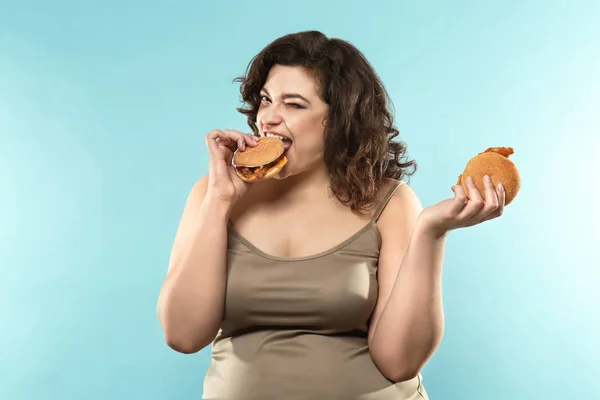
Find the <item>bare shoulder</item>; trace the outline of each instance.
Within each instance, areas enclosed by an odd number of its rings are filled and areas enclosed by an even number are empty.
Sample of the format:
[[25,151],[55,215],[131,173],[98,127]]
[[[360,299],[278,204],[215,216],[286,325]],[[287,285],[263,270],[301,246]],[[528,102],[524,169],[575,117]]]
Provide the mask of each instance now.
[[200,204],[203,199],[207,191],[208,185],[208,173],[197,180],[192,187],[188,196],[188,199],[196,200],[200,200]]
[[176,232],[174,241],[172,246],[171,255],[169,263],[169,272],[171,269],[174,255],[176,254],[181,246],[181,244],[190,233],[195,225],[196,219],[208,188],[208,174],[195,181],[188,194],[179,222]]
[[[422,210],[422,205],[415,191],[405,182],[401,182],[399,186],[385,207],[379,219],[378,224],[384,242],[388,236],[395,236],[409,234],[411,233],[417,218]],[[386,193],[392,185],[398,184],[397,180],[388,180],[385,187],[383,188],[382,193]]]
[[[382,239],[377,273],[379,289],[378,302],[374,312],[369,334],[369,344],[371,342],[375,328],[391,293],[402,262],[412,236],[413,231],[422,208],[421,204],[414,190],[407,183],[401,183],[383,210],[377,224]],[[388,180],[381,191],[384,196],[398,181]]]
[[203,176],[194,183],[189,192],[184,208],[181,222],[185,225],[185,221],[193,215],[197,215],[198,212],[206,194],[208,186],[208,175]]

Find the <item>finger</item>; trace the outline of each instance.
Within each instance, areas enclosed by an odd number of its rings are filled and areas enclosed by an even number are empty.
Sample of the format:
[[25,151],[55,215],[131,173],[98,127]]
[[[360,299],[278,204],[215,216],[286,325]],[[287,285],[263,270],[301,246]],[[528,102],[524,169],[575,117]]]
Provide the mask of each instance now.
[[464,190],[461,185],[453,185],[452,189],[455,195],[455,196],[451,205],[451,211],[452,215],[458,215],[464,208],[468,202],[468,200]]
[[484,180],[485,204],[481,212],[481,219],[483,219],[494,213],[498,208],[499,204],[498,195],[493,183],[489,175],[485,175]]
[[230,136],[234,140],[237,142],[237,145],[240,150],[245,151],[246,145],[255,146],[257,142],[256,138],[252,135],[243,133],[239,131],[231,129],[226,129],[228,130],[223,131]]
[[231,137],[233,136],[225,131],[217,130],[216,136],[216,142],[219,146],[227,148],[233,152],[237,150],[239,146],[237,142],[235,137]]
[[243,151],[245,150],[246,142],[242,133],[234,130],[229,130],[229,129],[224,131],[231,139],[237,143],[237,148]]
[[217,140],[218,139],[220,134],[224,134],[219,130],[214,130],[205,135],[205,140],[207,148],[212,152],[217,151],[218,147]]
[[473,177],[467,177],[467,187],[469,195],[469,200],[467,204],[461,212],[461,213],[458,217],[459,219],[468,220],[473,219],[481,210],[484,207],[485,203],[483,199],[472,178]]
[[221,151],[219,148],[219,142],[221,137],[227,137],[224,133],[218,130],[213,130],[206,135],[205,138],[206,145],[209,151],[209,158],[211,166],[211,178],[214,172],[217,176],[221,176],[225,173],[228,173],[222,167],[222,163],[218,162]]
[[226,129],[223,133],[227,134],[231,141],[236,143],[236,148],[232,149],[235,150],[239,149],[244,152],[246,143],[244,136],[241,132],[231,129]]
[[226,158],[225,162],[230,162],[230,158],[237,149],[237,144],[231,141],[230,137],[221,130],[213,130],[206,135],[206,144],[209,150],[209,155],[211,162],[223,158],[223,150],[226,150],[225,156]]
[[506,194],[505,189],[502,183],[500,181],[497,186],[499,204],[497,212],[499,216],[503,214],[506,203]]
[[467,187],[469,198],[470,200],[474,200],[478,203],[483,200],[483,198],[472,177],[469,176],[467,179]]
[[506,194],[503,186],[501,182],[499,182],[497,186],[494,189],[496,193],[498,201],[498,205],[497,209],[488,216],[483,219],[483,221],[485,221],[501,216],[503,213],[505,205],[505,200]]
[[247,134],[249,135],[245,135],[246,138],[248,142],[251,146],[255,146],[258,144],[259,138],[256,136],[252,134]]
[[243,136],[246,146],[255,147],[258,145],[258,141],[256,137],[256,136],[249,134],[244,134]]
[[244,139],[245,139],[247,144],[251,146],[256,146],[258,143],[259,138],[253,134],[243,134]]
[[226,141],[230,139],[228,135],[223,131],[217,129],[210,132],[206,135],[206,139],[208,140],[221,141]]
[[205,135],[205,139],[208,140],[213,140],[217,139],[218,136],[221,131],[217,129],[213,130],[212,131]]
[[247,143],[256,142],[260,139],[253,134],[251,133],[246,133],[233,129],[228,129],[223,131],[237,138],[239,136],[243,136]]

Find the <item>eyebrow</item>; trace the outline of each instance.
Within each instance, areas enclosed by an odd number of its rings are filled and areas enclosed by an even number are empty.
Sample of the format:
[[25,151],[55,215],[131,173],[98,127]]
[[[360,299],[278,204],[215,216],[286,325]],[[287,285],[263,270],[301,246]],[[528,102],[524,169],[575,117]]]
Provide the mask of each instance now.
[[[285,93],[281,95],[281,98],[285,100],[288,99],[293,99],[291,98],[299,99],[311,105],[310,101],[301,95],[296,93]],[[261,90],[261,91],[266,93],[269,97],[272,97],[268,91],[264,86]]]

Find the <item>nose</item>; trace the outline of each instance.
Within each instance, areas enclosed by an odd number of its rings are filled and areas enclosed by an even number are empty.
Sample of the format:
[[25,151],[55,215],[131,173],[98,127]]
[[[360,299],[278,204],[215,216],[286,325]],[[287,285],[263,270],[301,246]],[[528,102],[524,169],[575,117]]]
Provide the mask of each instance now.
[[263,129],[272,128],[282,123],[282,117],[278,107],[273,104],[267,108],[258,116],[260,124],[263,126]]

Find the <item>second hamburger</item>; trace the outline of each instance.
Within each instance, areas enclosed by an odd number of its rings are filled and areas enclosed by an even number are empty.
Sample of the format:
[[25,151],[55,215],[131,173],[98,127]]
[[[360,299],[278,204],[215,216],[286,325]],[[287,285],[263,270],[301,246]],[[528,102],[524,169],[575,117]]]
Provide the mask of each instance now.
[[249,183],[271,178],[279,172],[287,162],[285,155],[285,147],[284,143],[281,139],[270,136],[260,137],[255,147],[248,147],[243,151],[237,151],[234,156],[233,161],[235,167],[236,173],[241,180]]

